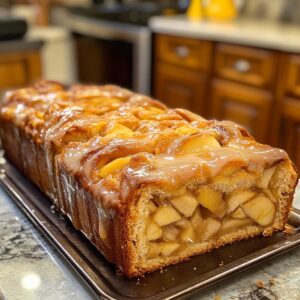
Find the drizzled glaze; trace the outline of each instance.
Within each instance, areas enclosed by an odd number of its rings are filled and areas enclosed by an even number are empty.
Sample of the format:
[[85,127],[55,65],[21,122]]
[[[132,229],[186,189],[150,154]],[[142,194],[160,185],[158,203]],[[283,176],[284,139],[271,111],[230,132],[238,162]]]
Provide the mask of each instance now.
[[[250,171],[255,171],[288,158],[284,151],[259,144],[241,127],[229,121],[208,121],[197,115],[183,109],[169,109],[161,103],[150,98],[113,86],[74,86],[66,91],[60,84],[53,82],[41,82],[33,87],[8,93],[1,107],[1,118],[13,120],[18,126],[24,127],[27,134],[45,145],[49,169],[53,168],[50,148],[52,144],[56,144],[55,153],[59,166],[75,176],[95,198],[102,202],[104,207],[116,208],[129,201],[136,189],[149,185],[155,185],[161,187],[173,187],[181,185],[195,178],[203,180],[216,175],[227,164],[238,162]],[[198,135],[213,136],[220,143],[221,148],[188,155],[178,155],[176,150],[187,139],[192,139]],[[97,175],[102,166],[116,158],[130,156],[131,160],[129,164],[115,174],[102,178]],[[118,124],[127,127],[126,133],[112,131]],[[191,129],[190,133],[180,133],[180,127]]]

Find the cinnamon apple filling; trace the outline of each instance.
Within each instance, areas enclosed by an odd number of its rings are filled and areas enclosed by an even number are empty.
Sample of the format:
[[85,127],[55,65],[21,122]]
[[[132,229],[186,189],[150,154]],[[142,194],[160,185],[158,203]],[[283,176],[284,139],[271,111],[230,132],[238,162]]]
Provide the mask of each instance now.
[[[188,246],[205,242],[217,241],[234,232],[246,229],[253,226],[264,229],[273,224],[276,218],[277,205],[276,196],[272,193],[272,188],[276,183],[273,178],[277,167],[266,168],[261,174],[255,174],[243,170],[247,179],[251,178],[252,184],[237,184],[241,177],[241,170],[230,176],[218,175],[209,182],[196,188],[183,188],[179,189],[167,197],[153,197],[147,204],[147,217],[145,229],[145,234],[148,247],[147,258],[151,259],[178,255],[181,250],[186,250]],[[228,168],[221,174],[230,173],[230,169]],[[229,185],[237,186],[234,190],[230,189]]]

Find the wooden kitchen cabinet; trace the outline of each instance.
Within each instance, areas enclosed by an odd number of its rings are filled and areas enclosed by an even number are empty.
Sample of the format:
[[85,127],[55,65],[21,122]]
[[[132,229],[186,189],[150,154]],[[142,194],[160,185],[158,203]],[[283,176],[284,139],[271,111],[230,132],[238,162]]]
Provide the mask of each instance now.
[[211,69],[212,43],[207,41],[199,41],[194,39],[162,35],[157,35],[155,39],[155,53],[154,76],[153,80],[154,88],[154,97],[164,102],[171,107],[180,107],[188,109],[207,117],[206,103],[208,96],[209,80]]
[[300,55],[265,49],[212,41],[205,41],[198,39],[157,34],[155,37],[154,56],[153,86],[154,96],[172,107],[183,107],[191,110],[209,119],[230,120],[242,125],[260,142],[284,148],[300,170]]
[[300,171],[300,99],[286,98],[284,101],[282,116],[281,133],[280,131],[281,139],[281,145],[288,153],[298,169]]
[[211,64],[212,47],[212,43],[208,41],[201,41],[193,39],[187,38],[170,36],[166,35],[158,35],[155,40],[156,50],[156,56],[157,60],[163,61],[167,63],[205,72],[209,72]]
[[273,87],[276,73],[278,56],[274,51],[258,49],[251,47],[240,46],[218,43],[216,45],[214,71],[217,76],[226,79],[254,86],[265,88]]
[[300,55],[290,55],[287,60],[287,67],[286,88],[286,92],[287,94],[292,96],[299,97],[300,99]]
[[210,113],[212,117],[221,120],[231,120],[243,126],[259,141],[264,143],[268,142],[268,133],[270,124],[270,120],[272,108],[272,96],[270,92],[250,87],[247,87],[239,84],[217,79],[213,81],[211,100],[211,111]]
[[169,106],[174,108],[179,107],[190,109],[202,115],[206,115],[204,102],[206,98],[206,94],[208,82],[206,76],[197,73],[188,69],[163,63],[159,63],[155,69],[155,88],[154,92],[156,98],[164,102]]
[[41,69],[40,56],[39,51],[17,51],[13,52],[0,52],[0,89],[24,86],[29,84],[41,78]]

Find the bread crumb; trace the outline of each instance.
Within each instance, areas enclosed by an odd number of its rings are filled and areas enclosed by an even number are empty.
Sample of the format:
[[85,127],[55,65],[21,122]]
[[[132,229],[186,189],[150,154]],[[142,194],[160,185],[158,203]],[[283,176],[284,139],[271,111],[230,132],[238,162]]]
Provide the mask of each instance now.
[[257,280],[256,283],[257,286],[261,288],[264,288],[264,282],[260,280]]
[[221,296],[219,295],[215,295],[214,298],[214,300],[221,300]]
[[195,267],[192,269],[195,271],[198,269]]
[[224,261],[221,261],[219,264],[219,266],[223,266],[224,265]]
[[292,226],[288,224],[286,224],[285,226],[284,233],[286,234],[290,234],[288,235],[293,234],[297,233],[296,232],[296,229]]

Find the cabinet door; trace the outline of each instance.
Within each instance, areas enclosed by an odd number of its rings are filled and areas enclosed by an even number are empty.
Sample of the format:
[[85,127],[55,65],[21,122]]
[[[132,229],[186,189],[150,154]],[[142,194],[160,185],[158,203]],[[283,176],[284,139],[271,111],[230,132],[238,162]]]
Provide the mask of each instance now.
[[0,88],[7,88],[23,86],[31,83],[41,78],[41,72],[40,55],[38,51],[29,51],[27,52],[5,53],[0,53]]
[[185,108],[205,116],[206,114],[204,110],[204,102],[206,99],[206,93],[208,80],[204,74],[168,64],[162,63],[158,63],[155,68],[154,79],[154,97],[166,103],[169,107],[176,108]]
[[287,66],[287,70],[288,68],[286,79],[286,92],[292,96],[300,97],[300,55],[291,55],[288,57]]
[[233,121],[243,126],[260,142],[268,142],[269,131],[272,130],[270,122],[272,103],[272,94],[266,91],[253,88],[223,80],[215,80],[213,81],[211,115],[212,117],[221,120],[225,119]]
[[300,100],[298,99],[288,98],[284,100],[282,114],[283,114],[281,130],[281,139],[282,143],[281,146],[286,149],[290,157],[295,164],[299,171],[300,169]]

